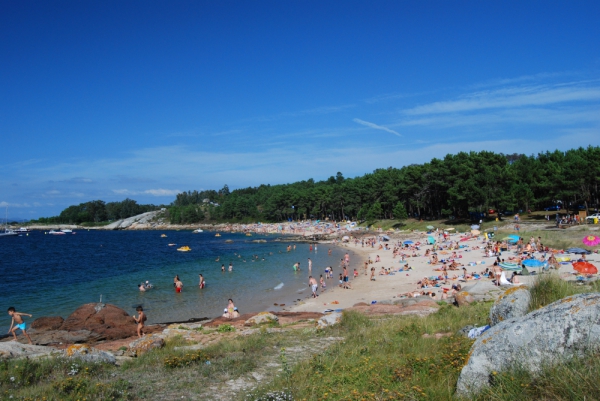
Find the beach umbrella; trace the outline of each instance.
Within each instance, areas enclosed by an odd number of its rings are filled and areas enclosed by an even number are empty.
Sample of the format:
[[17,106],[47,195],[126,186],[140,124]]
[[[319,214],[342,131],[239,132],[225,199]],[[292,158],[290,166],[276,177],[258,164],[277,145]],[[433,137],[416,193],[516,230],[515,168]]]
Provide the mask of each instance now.
[[434,227],[430,225],[426,226],[426,228],[430,230],[434,229]]
[[414,243],[414,242],[410,240],[407,240],[403,242],[405,245],[409,245]]
[[480,231],[475,229],[473,230],[471,230],[471,234],[474,235],[479,235],[480,233]]
[[509,242],[514,243],[518,241],[518,239],[508,236],[505,237],[500,240],[505,241]]
[[598,269],[592,264],[588,262],[574,262],[573,265],[574,270],[575,270],[583,274],[596,274],[598,273]]
[[384,241],[390,241],[390,237],[386,235],[383,235],[382,238]]
[[521,263],[527,267],[537,268],[546,266],[546,262],[542,262],[536,259],[526,259]]
[[434,244],[436,241],[434,237],[430,236],[428,236],[428,243],[430,244]]
[[446,231],[453,231],[456,229],[453,227],[449,227],[451,228],[447,228]]
[[506,262],[502,262],[498,264],[502,269],[512,271],[518,271],[522,270],[521,266],[518,265],[518,264]]
[[471,229],[474,230],[476,230],[480,228],[480,227],[481,226],[475,224],[471,225]]
[[590,254],[591,252],[581,248],[568,248],[566,251],[566,252],[576,254]]
[[600,244],[600,237],[593,235],[588,235],[590,236],[586,236],[583,240],[583,243],[588,246],[595,246],[599,244]]

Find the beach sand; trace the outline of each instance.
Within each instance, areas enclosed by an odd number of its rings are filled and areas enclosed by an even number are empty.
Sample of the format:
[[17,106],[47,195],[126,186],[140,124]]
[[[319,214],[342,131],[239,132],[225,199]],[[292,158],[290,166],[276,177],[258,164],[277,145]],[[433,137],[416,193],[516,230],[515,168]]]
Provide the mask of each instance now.
[[[347,309],[360,302],[370,304],[374,301],[392,301],[400,299],[400,295],[412,291],[418,291],[417,282],[425,277],[438,276],[442,272],[434,270],[442,264],[432,265],[428,263],[429,257],[423,256],[427,249],[431,249],[433,245],[422,245],[417,253],[421,256],[407,258],[405,262],[400,263],[399,257],[393,258],[393,245],[406,239],[423,243],[426,238],[423,233],[416,233],[411,237],[406,235],[401,238],[393,238],[388,242],[390,250],[378,250],[379,243],[376,243],[375,248],[347,243],[336,245],[347,249],[352,253],[349,272],[351,276],[355,267],[359,273],[359,277],[349,279],[353,289],[344,289],[339,286],[339,273],[343,272],[339,266],[334,266],[334,278],[326,281],[327,288],[324,292],[319,287],[318,297],[304,300],[285,310],[300,312],[322,312],[328,309]],[[462,257],[457,261],[466,267],[468,273],[481,273],[487,268],[491,269],[496,257],[485,257],[482,248],[486,247],[482,236],[459,243],[469,246],[456,252]],[[488,277],[477,280],[449,280],[447,285],[442,286],[449,289],[454,283],[460,283],[464,291],[475,287],[479,294],[507,289],[509,286],[496,287]],[[397,272],[393,275],[379,275],[382,266],[396,271],[407,263],[414,270],[410,271]],[[574,279],[572,265],[562,265],[558,272],[563,279]],[[525,285],[530,285],[534,282],[536,275],[519,277],[520,282]],[[381,261],[370,264],[366,276],[364,272],[364,263],[370,257],[374,262],[378,254]],[[436,292],[436,300],[441,300],[442,287],[423,289]],[[376,270],[376,281],[370,281],[370,269],[373,265]],[[313,274],[318,281],[320,274],[324,274],[323,268],[313,269]],[[510,256],[516,256],[513,251],[503,252],[501,257],[506,259]],[[454,234],[449,237],[451,241],[460,241],[462,235]],[[462,270],[448,272],[449,277],[462,275]],[[451,255],[452,251],[445,255],[438,252],[440,259]],[[473,262],[479,263],[475,266],[468,266]],[[507,272],[507,279],[513,273]],[[541,254],[535,253],[536,258]],[[473,249],[479,245],[480,249]],[[570,257],[577,258],[576,254]]]

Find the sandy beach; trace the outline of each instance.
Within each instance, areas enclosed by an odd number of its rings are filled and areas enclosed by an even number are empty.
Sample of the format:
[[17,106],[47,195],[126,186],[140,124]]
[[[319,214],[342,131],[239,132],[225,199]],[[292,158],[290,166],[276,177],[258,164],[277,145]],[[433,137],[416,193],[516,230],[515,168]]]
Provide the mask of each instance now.
[[[343,269],[333,265],[334,278],[325,281],[327,286],[325,291],[319,286],[318,297],[304,300],[285,310],[300,312],[322,312],[329,309],[346,309],[360,302],[370,304],[374,301],[378,302],[399,300],[403,293],[420,291],[436,292],[435,300],[441,300],[443,288],[449,288],[454,284],[461,284],[463,290],[475,289],[479,293],[492,292],[499,289],[503,290],[510,287],[506,285],[497,288],[488,277],[466,280],[462,279],[462,265],[457,271],[448,271],[449,281],[440,287],[419,289],[417,283],[425,277],[439,276],[442,272],[434,270],[443,264],[429,265],[429,257],[424,256],[428,249],[432,249],[434,245],[425,245],[427,234],[423,233],[395,235],[387,243],[390,249],[377,249],[386,242],[376,242],[374,247],[352,243],[338,243],[338,247],[346,248],[352,253],[349,272],[351,277],[355,267],[359,273],[358,277],[350,279],[352,289],[340,288],[338,278]],[[457,233],[449,236],[448,241],[457,242],[466,247],[456,250],[458,257],[457,262],[465,266],[469,274],[484,272],[487,267],[491,269],[496,257],[485,257],[483,250],[486,244],[482,235],[465,241],[460,241],[465,235]],[[408,239],[422,244],[416,252],[417,256],[412,256],[403,261],[399,257],[393,258],[393,246]],[[575,280],[575,272],[570,264],[560,264],[558,273],[564,280]],[[524,285],[531,285],[537,275],[519,276],[520,282]],[[324,273],[324,267],[318,266],[312,270],[318,281],[320,275]],[[437,251],[440,259],[450,256],[454,251]],[[517,254],[513,250],[503,252],[501,257],[506,259]],[[386,275],[378,275],[382,268],[391,268],[392,274]],[[369,258],[373,261],[365,275],[364,264]],[[370,280],[370,267],[375,267],[375,281]],[[598,261],[598,254],[592,254],[587,259],[594,262]],[[397,272],[407,264],[413,270]],[[579,256],[566,254],[574,260]],[[542,253],[536,252],[535,257],[539,257]],[[381,260],[375,263],[377,255]],[[506,276],[510,277],[511,273],[507,271]],[[437,245],[447,245],[442,242]]]

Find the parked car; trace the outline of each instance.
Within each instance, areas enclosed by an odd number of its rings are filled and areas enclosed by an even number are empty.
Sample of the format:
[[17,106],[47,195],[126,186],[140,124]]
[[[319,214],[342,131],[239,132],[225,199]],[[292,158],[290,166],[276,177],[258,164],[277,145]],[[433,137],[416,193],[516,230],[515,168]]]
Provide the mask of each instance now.
[[600,220],[600,213],[596,213],[586,217],[586,222],[593,222],[594,219],[596,219]]
[[559,211],[561,209],[560,205],[552,205],[554,206],[547,207],[543,210],[548,211]]

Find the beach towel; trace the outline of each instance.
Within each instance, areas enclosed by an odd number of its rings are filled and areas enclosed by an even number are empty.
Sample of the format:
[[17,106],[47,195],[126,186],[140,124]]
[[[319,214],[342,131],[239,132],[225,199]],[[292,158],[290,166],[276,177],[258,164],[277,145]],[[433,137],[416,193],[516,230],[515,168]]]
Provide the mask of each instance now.
[[480,336],[484,332],[490,328],[489,324],[485,326],[479,327],[471,329],[468,333],[468,337],[471,339],[474,339]]
[[511,284],[507,279],[504,271],[503,271],[500,278],[500,284],[503,285],[511,285]]

